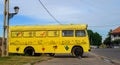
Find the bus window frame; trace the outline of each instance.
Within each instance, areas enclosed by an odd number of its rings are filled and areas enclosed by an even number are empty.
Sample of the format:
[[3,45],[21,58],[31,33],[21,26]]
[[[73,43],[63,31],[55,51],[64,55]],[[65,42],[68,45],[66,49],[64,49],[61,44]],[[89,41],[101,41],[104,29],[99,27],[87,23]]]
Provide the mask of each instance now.
[[[60,35],[60,30],[47,30],[47,37],[59,37]],[[56,36],[50,36],[48,35],[49,31],[57,31],[58,33],[58,35]]]
[[[74,32],[75,34],[74,30],[65,30],[61,30],[61,33],[62,35],[60,36],[65,37],[74,37]],[[64,31],[73,31],[73,35],[71,36],[67,36],[63,35],[63,32]]]
[[[31,38],[35,37],[35,31],[29,30],[31,31],[23,31],[23,37],[26,38]],[[33,34],[33,36],[24,36],[24,32],[32,32]]]
[[[34,34],[35,37],[38,38],[43,38],[47,37],[47,30],[36,30]],[[39,31],[45,31],[46,33],[46,35],[44,36],[36,36],[36,32],[38,32]]]
[[[23,31],[11,31],[11,37],[14,38],[22,38],[23,36]],[[22,32],[21,36],[13,36],[12,32]]]
[[[85,30],[75,30],[75,37],[86,37],[87,34]],[[76,31],[84,31],[85,35],[84,33],[84,36],[79,35],[79,36],[76,35]]]

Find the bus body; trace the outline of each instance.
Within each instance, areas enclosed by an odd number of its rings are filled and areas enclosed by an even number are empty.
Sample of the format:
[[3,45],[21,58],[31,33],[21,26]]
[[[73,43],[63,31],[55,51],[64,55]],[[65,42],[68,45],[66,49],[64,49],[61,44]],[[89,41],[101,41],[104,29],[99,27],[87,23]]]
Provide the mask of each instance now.
[[42,53],[47,53],[52,56],[53,54],[53,57],[55,53],[71,53],[75,56],[82,56],[83,52],[89,52],[90,48],[90,47],[87,31],[87,25],[45,25],[47,26],[43,25],[45,26],[10,26],[9,31],[9,38],[8,43],[9,41],[8,45],[9,53],[18,53],[32,55],[39,53],[39,54]]

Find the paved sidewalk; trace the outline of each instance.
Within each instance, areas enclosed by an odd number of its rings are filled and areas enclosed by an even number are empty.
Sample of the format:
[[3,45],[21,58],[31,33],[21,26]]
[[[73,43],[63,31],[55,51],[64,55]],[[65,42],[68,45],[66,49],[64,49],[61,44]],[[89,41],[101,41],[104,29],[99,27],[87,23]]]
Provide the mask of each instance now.
[[[62,55],[57,55],[53,59],[46,61],[35,63],[33,65],[115,65],[111,63],[101,59],[100,57],[97,56],[97,55],[91,53],[86,53],[84,54],[83,58],[76,58],[70,55],[65,55],[65,54],[62,54]],[[30,65],[30,64],[26,64],[26,65]],[[32,65],[32,64],[31,64]]]

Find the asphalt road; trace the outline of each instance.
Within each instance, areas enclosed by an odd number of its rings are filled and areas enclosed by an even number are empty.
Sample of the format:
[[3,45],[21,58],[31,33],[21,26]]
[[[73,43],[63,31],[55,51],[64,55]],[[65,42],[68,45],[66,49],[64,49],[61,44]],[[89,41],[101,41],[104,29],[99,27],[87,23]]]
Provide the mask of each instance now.
[[120,62],[120,48],[115,48],[117,49],[113,48],[106,48],[104,49],[92,49],[92,51],[91,52],[96,54],[102,56],[106,57],[112,60],[114,60],[118,62]]
[[[83,58],[76,58],[72,56],[69,54],[64,54],[60,55],[60,54],[55,55],[55,57],[53,57],[53,59],[46,61],[36,63],[33,65],[120,65],[120,49],[107,48],[105,49],[91,49],[93,50],[89,53],[85,53],[83,56]],[[31,64],[26,64],[29,65]],[[109,59],[111,60],[108,60]]]
[[[85,53],[83,57],[84,58],[77,58],[67,54],[68,55],[63,54],[61,55],[57,54],[59,55],[55,55],[55,57],[53,59],[46,61],[36,63],[33,65],[115,65],[111,63],[110,63],[100,59],[100,58],[95,55],[91,53]],[[30,64],[24,64],[27,65],[32,65]]]

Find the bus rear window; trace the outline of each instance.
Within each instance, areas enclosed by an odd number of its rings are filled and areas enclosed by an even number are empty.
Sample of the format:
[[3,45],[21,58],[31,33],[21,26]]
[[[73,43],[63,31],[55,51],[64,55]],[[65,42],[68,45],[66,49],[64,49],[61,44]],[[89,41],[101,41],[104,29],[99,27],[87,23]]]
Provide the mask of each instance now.
[[75,33],[76,38],[77,37],[86,36],[86,34],[84,30],[76,30]]
[[63,30],[62,32],[62,36],[65,37],[73,37],[74,35],[73,31],[74,32],[73,30]]

